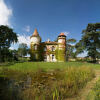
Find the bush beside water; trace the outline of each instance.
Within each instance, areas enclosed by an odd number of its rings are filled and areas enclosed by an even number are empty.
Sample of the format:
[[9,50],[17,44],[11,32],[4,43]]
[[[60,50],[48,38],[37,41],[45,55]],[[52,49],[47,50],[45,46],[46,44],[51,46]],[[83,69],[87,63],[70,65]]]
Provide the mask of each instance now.
[[[8,69],[3,69],[1,73],[9,78],[9,80],[15,80],[9,85],[12,86],[17,87],[17,93],[18,99],[19,100],[63,100],[67,98],[72,97],[76,95],[77,95],[81,88],[83,88],[89,80],[90,81],[95,75],[93,69],[89,67],[66,67],[68,68],[63,70],[59,69],[56,69],[47,71],[43,71],[42,69],[37,70],[39,71],[34,72],[30,71],[32,72],[26,73],[14,70]],[[13,92],[13,87],[9,87],[11,88],[7,91],[9,92]],[[18,90],[20,87],[20,91]],[[13,99],[13,100],[17,100],[17,99]],[[9,93],[12,94],[14,93]]]

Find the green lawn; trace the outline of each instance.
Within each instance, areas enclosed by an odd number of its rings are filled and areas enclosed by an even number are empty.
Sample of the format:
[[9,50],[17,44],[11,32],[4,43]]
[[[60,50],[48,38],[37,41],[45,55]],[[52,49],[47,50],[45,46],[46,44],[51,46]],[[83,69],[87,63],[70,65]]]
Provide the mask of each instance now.
[[[87,67],[91,67],[96,69],[100,69],[100,64],[93,64],[89,63],[77,62],[51,62],[53,63],[49,62],[25,62],[21,63],[17,63],[10,65],[6,66],[7,68],[15,70],[23,71],[27,72],[25,71],[34,71],[38,69],[48,70],[57,69],[66,69],[68,67],[81,67],[82,66]],[[3,67],[5,66],[1,66],[1,68]]]

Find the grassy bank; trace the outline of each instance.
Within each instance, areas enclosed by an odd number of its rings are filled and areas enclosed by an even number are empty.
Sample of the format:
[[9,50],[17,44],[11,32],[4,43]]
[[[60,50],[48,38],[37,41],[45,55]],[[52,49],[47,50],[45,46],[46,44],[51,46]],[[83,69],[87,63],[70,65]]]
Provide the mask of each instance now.
[[89,63],[75,62],[58,62],[54,63],[46,62],[25,62],[21,63],[12,63],[7,65],[7,66],[5,65],[1,65],[0,67],[1,69],[5,67],[10,69],[15,70],[26,72],[28,72],[29,70],[29,72],[38,70],[39,69],[45,70],[60,69],[66,69],[68,67],[80,67],[84,66],[87,67],[91,67],[95,69],[100,69],[100,64],[93,64]]
[[[17,91],[17,97],[21,98],[21,100],[33,100],[34,97],[34,100],[64,100],[64,99],[72,97],[78,94],[79,91],[80,93],[80,89],[84,87],[87,83],[89,81],[95,76],[94,69],[100,69],[100,65],[99,64],[95,64],[78,62],[59,62],[55,63],[43,62],[24,62],[22,63],[14,63],[4,64],[0,65],[0,76],[3,77],[10,78],[8,79],[14,80],[13,86],[19,88],[21,85],[21,90],[20,88],[21,93]],[[12,86],[12,89],[8,90],[9,93],[12,94],[13,88]],[[28,84],[28,86],[25,85]],[[14,91],[15,93],[15,88]],[[8,98],[7,100],[9,100]],[[19,98],[18,100],[20,100]]]
[[[21,86],[21,90],[20,88],[21,93],[17,91],[17,96],[20,96],[18,97],[22,99],[20,100],[63,100],[67,98],[75,96],[80,90],[82,88],[86,85],[86,83],[92,79],[95,75],[93,69],[89,67],[68,67],[68,65],[66,69],[55,69],[51,70],[45,71],[41,69],[36,71],[26,73],[23,71],[16,70],[11,68],[12,69],[6,69],[6,68],[2,70],[2,74],[8,77],[9,79],[14,80],[15,80],[15,83],[12,85],[10,86],[19,87]],[[12,91],[12,89],[11,89],[6,92],[13,92]],[[47,66],[46,69],[48,69]],[[44,66],[43,68],[45,68]],[[50,68],[52,69],[52,67]],[[9,93],[11,94],[13,93]],[[15,92],[15,89],[14,90]]]

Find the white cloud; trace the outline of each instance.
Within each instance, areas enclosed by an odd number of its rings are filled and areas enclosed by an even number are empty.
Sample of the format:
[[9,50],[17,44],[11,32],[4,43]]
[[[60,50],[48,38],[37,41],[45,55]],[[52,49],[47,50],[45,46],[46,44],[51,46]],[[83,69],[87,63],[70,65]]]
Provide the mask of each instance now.
[[30,45],[30,36],[24,35],[20,35],[19,34],[18,39],[19,44],[24,43],[28,45],[29,47]]
[[29,32],[30,32],[30,26],[28,24],[26,27],[25,25],[24,31]]
[[8,8],[8,7],[4,1],[5,0],[0,0],[0,25],[11,25],[10,20],[11,15],[12,17],[12,9]]

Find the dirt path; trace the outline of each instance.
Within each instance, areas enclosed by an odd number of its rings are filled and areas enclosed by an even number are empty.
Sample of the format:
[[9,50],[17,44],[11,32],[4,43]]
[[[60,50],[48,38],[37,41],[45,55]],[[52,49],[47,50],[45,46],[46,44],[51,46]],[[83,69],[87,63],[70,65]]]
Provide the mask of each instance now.
[[95,70],[96,76],[94,79],[87,83],[87,84],[80,92],[77,97],[68,99],[65,100],[86,100],[86,98],[89,93],[92,89],[97,81],[99,80],[100,76],[100,70]]

